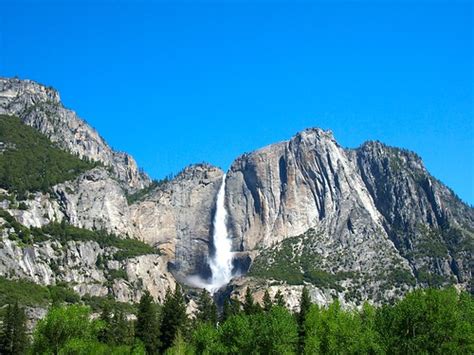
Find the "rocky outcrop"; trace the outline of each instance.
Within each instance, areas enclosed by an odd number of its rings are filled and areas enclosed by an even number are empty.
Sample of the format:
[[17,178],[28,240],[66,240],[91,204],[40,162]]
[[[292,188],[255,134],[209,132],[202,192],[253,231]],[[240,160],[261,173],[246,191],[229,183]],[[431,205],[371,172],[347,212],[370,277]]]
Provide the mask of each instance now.
[[355,150],[345,149],[339,146],[330,132],[317,129],[309,129],[299,133],[286,142],[277,143],[238,158],[232,165],[227,175],[226,192],[230,228],[234,241],[234,250],[247,253],[254,259],[249,274],[261,279],[275,279],[285,283],[306,283],[324,293],[338,291],[333,296],[350,303],[365,299],[382,300],[394,297],[417,285],[439,285],[449,283],[466,283],[473,277],[470,262],[472,255],[474,210],[463,203],[447,188],[428,174],[421,161],[414,153],[370,142]]
[[174,261],[171,266],[174,271],[182,276],[198,273],[204,275],[209,274],[207,261],[213,214],[215,206],[215,198],[221,182],[223,173],[220,169],[209,165],[200,164],[186,168],[171,181],[162,185],[152,192],[142,201],[131,206],[130,211],[130,216],[137,236],[148,243],[157,246]]
[[80,228],[106,230],[115,234],[130,237],[135,236],[135,232],[132,225],[129,214],[129,208],[125,194],[119,183],[110,177],[105,169],[101,168],[96,168],[83,174],[73,181],[67,182],[54,186],[53,190],[62,212],[70,223]]
[[18,222],[28,227],[40,227],[54,221],[60,222],[64,218],[64,214],[57,200],[51,194],[38,192],[30,194],[28,200],[21,202],[27,207],[19,210],[19,202],[14,200],[13,201],[14,194],[10,194],[7,190],[0,189],[0,195],[7,196],[12,200],[12,202],[6,199],[0,202],[0,208],[8,211],[12,215],[13,215]]
[[324,225],[327,233],[342,243],[353,238],[353,235],[364,231],[374,234],[382,227],[380,223],[381,217],[360,175],[355,173],[357,166],[337,143],[331,133],[316,129],[302,131],[289,141],[275,144],[238,158],[231,166],[227,180],[227,189],[229,216],[229,224],[238,247],[242,250],[250,250],[258,246],[269,246],[287,237],[300,234],[312,227]]
[[48,193],[37,192],[29,196],[28,200],[22,202],[27,208],[18,209],[18,203],[10,204],[6,199],[0,207],[6,209],[22,224],[28,227],[40,227],[52,222],[59,222],[64,219],[69,223],[80,228],[96,230],[104,230],[122,236],[134,237],[136,233],[131,220],[125,192],[118,181],[110,177],[106,169],[99,167],[83,173],[74,180],[66,182],[53,186],[52,191]]
[[428,173],[421,160],[415,153],[387,146],[379,142],[367,142],[353,153],[357,162],[360,174],[378,209],[383,216],[383,225],[388,235],[402,255],[410,261],[419,279],[428,282],[430,278],[441,276],[445,278],[453,277],[457,283],[469,282],[472,278],[472,252],[474,248],[474,209],[465,204],[448,188]]
[[134,190],[142,188],[148,185],[150,181],[147,175],[140,172],[134,159],[128,154],[114,151],[94,129],[83,120],[77,116],[75,112],[65,108],[60,101],[59,93],[51,87],[46,87],[33,81],[25,80],[0,78],[0,114],[13,115],[17,116],[25,123],[35,128],[47,136],[60,147],[80,157],[100,162],[111,169],[112,173],[122,184],[127,189]]
[[[233,289],[232,296],[245,303],[245,295],[247,288],[251,289],[254,300],[262,305],[265,291],[268,291],[270,298],[274,300],[277,293],[280,292],[284,298],[285,306],[293,312],[299,312],[301,295],[304,285],[270,284],[259,282],[250,278],[238,278],[233,281],[232,285]],[[306,285],[308,289],[311,298],[313,302],[319,305],[327,305],[334,301],[333,300],[338,298],[336,291],[326,290],[310,285]],[[354,306],[347,303],[344,298],[339,298],[341,304],[345,306]]]
[[[236,269],[249,273],[233,281],[234,293],[242,295],[246,286],[252,287],[258,297],[270,283],[272,294],[279,290],[285,294],[289,305],[294,306],[303,284],[307,285],[315,301],[324,304],[337,297],[345,305],[356,305],[369,298],[378,302],[397,297],[413,287],[454,283],[467,289],[472,278],[472,256],[474,236],[474,209],[461,202],[451,190],[429,174],[417,154],[370,141],[357,149],[345,149],[337,143],[331,132],[318,129],[308,129],[297,134],[288,141],[277,143],[237,158],[227,172],[225,197],[228,214],[228,228],[233,241]],[[21,206],[10,191],[0,191],[0,208],[7,210],[18,222],[30,228],[64,220],[78,227],[90,229],[103,229],[115,234],[139,239],[160,249],[162,255],[146,255],[119,261],[112,258],[114,251],[95,242],[70,242],[63,246],[52,240],[26,246],[8,238],[14,232],[1,228],[0,275],[16,278],[25,278],[43,285],[67,282],[80,294],[103,295],[111,293],[120,301],[137,301],[146,288],[159,300],[167,288],[191,275],[209,276],[208,257],[212,248],[212,222],[217,192],[222,181],[223,171],[207,164],[194,165],[185,169],[172,180],[151,185],[147,176],[139,171],[134,160],[126,154],[113,151],[97,133],[73,112],[63,107],[56,91],[31,81],[0,78],[0,114],[17,115],[21,120],[44,134],[63,149],[102,164],[72,180],[56,185],[47,193],[33,192]],[[132,204],[126,197],[146,186],[137,196],[142,196]],[[10,147],[0,146],[0,153]]]
[[[144,255],[119,261],[113,259],[116,251],[113,247],[101,247],[96,241],[69,241],[65,245],[53,240],[38,243],[25,247],[7,237],[14,231],[3,230],[0,239],[0,275],[13,279],[25,279],[45,286],[66,283],[81,296],[87,295],[101,297],[111,295],[121,302],[138,302],[144,291],[148,290],[155,299],[163,300],[167,287],[173,288],[175,284],[174,278],[167,270],[168,258],[156,254]],[[118,270],[122,270],[121,274],[113,272]],[[4,224],[0,218],[0,225]]]

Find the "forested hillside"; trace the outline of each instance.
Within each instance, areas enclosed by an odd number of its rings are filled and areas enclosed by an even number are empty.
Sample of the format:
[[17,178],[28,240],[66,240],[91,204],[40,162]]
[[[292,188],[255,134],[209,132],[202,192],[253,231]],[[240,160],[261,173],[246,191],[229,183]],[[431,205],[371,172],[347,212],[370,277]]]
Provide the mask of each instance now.
[[19,118],[11,116],[0,115],[0,188],[16,192],[23,196],[27,191],[31,192],[40,190],[45,192],[54,185],[74,178],[85,171],[94,168],[98,164],[83,160],[57,147],[45,136],[33,128],[23,124]]

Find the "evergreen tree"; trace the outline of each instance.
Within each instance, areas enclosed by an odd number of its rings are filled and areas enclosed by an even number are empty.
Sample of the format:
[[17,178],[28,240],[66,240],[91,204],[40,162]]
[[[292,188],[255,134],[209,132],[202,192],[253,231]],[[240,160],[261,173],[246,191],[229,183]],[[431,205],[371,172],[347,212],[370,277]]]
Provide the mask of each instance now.
[[230,303],[231,315],[236,315],[240,314],[242,307],[242,305],[240,301],[236,298],[230,298]]
[[224,301],[223,305],[223,309],[219,320],[221,324],[222,323],[225,322],[231,315],[231,310],[230,299],[226,298]]
[[224,302],[222,315],[220,320],[222,324],[224,322],[232,316],[239,314],[241,309],[241,305],[240,301],[234,298],[227,298]]
[[286,307],[286,303],[284,299],[283,295],[280,290],[278,290],[274,297],[274,304],[281,307]]
[[269,293],[268,290],[265,290],[264,296],[263,299],[263,308],[265,312],[269,312],[272,308],[273,307],[273,303],[272,301]]
[[180,286],[177,283],[174,293],[168,288],[162,310],[161,333],[161,350],[164,351],[171,346],[179,330],[185,329],[187,321],[186,306],[185,300]]
[[216,303],[213,300],[211,311],[211,323],[215,326],[217,324],[218,320],[218,311]]
[[99,336],[99,340],[105,343],[110,344],[112,343],[111,320],[111,307],[109,302],[105,302],[103,306],[102,311],[99,318],[104,324],[104,328],[100,330]]
[[260,303],[256,302],[254,303],[253,314],[258,314],[263,312],[262,305],[261,307]]
[[300,350],[302,351],[304,347],[305,339],[305,323],[306,317],[311,307],[311,301],[309,293],[309,291],[306,286],[304,286],[302,292],[300,303],[300,310],[298,314],[298,321],[300,341]]
[[4,318],[0,335],[0,354],[21,354],[25,353],[28,343],[26,332],[26,316],[24,310],[18,306],[18,301],[12,305],[8,305],[5,316]]
[[254,300],[249,287],[247,287],[246,292],[244,297],[243,310],[246,315],[250,315],[256,313]]
[[138,308],[135,336],[142,341],[148,354],[158,354],[160,347],[160,327],[155,305],[149,292],[146,290],[141,299]]
[[110,344],[115,345],[131,345],[133,336],[130,328],[130,324],[125,315],[122,311],[117,309],[115,310],[113,318],[111,319],[110,328],[111,335],[110,336]]
[[306,318],[306,315],[310,308],[311,304],[311,299],[309,293],[309,291],[306,286],[304,286],[302,292],[300,303],[300,310],[298,316],[298,322],[300,327],[302,327]]
[[200,322],[207,322],[213,325],[215,325],[217,321],[217,308],[212,298],[207,290],[203,289],[201,293],[200,297],[198,301],[198,309],[196,317],[196,320]]

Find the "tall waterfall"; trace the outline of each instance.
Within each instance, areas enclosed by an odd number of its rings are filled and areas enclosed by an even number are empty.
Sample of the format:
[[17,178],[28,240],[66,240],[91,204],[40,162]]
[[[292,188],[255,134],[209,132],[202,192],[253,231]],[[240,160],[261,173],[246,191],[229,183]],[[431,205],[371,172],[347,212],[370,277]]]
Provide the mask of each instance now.
[[212,277],[207,288],[210,292],[214,292],[229,282],[232,277],[232,264],[233,254],[231,250],[232,248],[232,242],[228,235],[226,223],[227,215],[225,204],[225,183],[226,175],[224,174],[220,188],[217,195],[216,208],[213,224],[213,242],[215,253],[209,262],[210,268],[212,273]]

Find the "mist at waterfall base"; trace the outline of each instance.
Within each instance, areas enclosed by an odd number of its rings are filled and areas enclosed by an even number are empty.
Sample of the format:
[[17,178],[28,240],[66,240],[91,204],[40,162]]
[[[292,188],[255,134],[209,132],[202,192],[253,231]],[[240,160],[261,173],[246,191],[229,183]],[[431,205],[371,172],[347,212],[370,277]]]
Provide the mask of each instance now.
[[217,196],[215,213],[213,223],[213,241],[214,253],[209,260],[209,264],[212,275],[209,279],[205,280],[199,276],[195,275],[188,277],[188,283],[193,286],[206,289],[212,294],[214,293],[229,282],[233,276],[232,272],[233,266],[233,261],[232,242],[228,234],[226,222],[227,218],[227,213],[225,205],[225,182],[226,176],[224,173],[222,180]]

